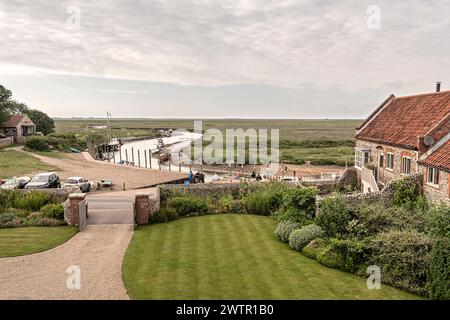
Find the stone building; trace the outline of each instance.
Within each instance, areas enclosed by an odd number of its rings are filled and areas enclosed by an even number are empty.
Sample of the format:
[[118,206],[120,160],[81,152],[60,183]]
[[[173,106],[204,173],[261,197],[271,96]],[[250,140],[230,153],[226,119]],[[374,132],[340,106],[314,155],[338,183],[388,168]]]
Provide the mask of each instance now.
[[7,137],[13,137],[15,143],[23,143],[26,136],[34,135],[36,132],[36,126],[30,118],[25,114],[17,114],[11,116],[7,121],[0,125],[0,133]]
[[442,201],[450,203],[450,185],[449,187],[450,179],[450,133],[438,143],[419,159],[419,170],[423,171],[424,176],[423,189],[425,196],[435,202],[439,202]]
[[438,88],[438,92],[401,97],[389,96],[364,122],[356,131],[355,166],[363,192],[379,191],[389,182],[403,176],[422,172],[426,177],[425,166],[420,164],[426,154],[443,141],[450,131],[450,91],[440,92]]

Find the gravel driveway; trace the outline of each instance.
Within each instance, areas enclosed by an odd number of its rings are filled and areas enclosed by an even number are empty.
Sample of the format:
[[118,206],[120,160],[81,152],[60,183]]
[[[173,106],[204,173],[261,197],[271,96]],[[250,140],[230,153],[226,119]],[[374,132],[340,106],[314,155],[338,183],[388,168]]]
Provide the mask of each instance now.
[[[53,249],[40,253],[20,257],[6,258],[0,258],[0,299],[129,299],[122,281],[122,263],[125,252],[133,233],[131,225],[91,225],[62,245]],[[67,282],[71,275],[65,271],[71,266],[78,266],[80,271],[81,285],[80,289],[68,289]],[[76,285],[76,281],[71,283]]]

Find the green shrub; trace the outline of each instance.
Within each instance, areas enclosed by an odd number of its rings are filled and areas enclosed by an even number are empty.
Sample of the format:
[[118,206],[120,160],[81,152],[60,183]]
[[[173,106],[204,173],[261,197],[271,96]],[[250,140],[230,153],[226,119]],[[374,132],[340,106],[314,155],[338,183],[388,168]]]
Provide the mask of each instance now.
[[250,214],[261,215],[270,215],[271,212],[270,209],[268,191],[259,190],[248,195],[245,200],[245,206],[246,212]]
[[431,299],[440,300],[450,300],[450,238],[442,238],[435,243],[432,250],[428,268],[428,282],[427,286],[429,291],[429,295]]
[[429,234],[435,237],[443,237],[450,238],[450,209],[449,205],[443,203],[438,206],[431,209],[426,216],[427,217],[426,222],[426,229]]
[[25,218],[29,216],[30,212],[30,211],[22,209],[12,208],[8,208],[4,210],[6,213],[10,213],[14,215],[19,218]]
[[15,215],[13,213],[7,212],[6,213],[0,214],[0,225],[3,224],[13,221],[15,219]]
[[280,222],[289,220],[297,222],[302,226],[303,226],[314,223],[314,220],[310,219],[306,214],[305,211],[293,208],[289,208],[289,209],[277,211],[273,216],[273,218]]
[[233,200],[232,206],[230,212],[233,213],[246,213],[245,204],[244,200],[238,199],[237,200]]
[[202,198],[191,196],[179,196],[169,199],[168,203],[168,207],[174,209],[178,216],[185,216],[190,215],[194,213],[201,214],[206,214],[208,210],[208,204],[206,200]]
[[330,245],[327,245],[325,248],[317,252],[316,259],[319,263],[330,268],[338,269],[341,264],[340,258],[337,253],[332,250]]
[[410,183],[407,179],[403,178],[403,179],[394,180],[390,185],[393,191],[393,205],[399,207],[403,207],[412,208],[416,207],[416,203],[420,195],[419,189],[417,184]]
[[218,212],[223,213],[228,213],[232,211],[233,207],[234,200],[232,196],[231,195],[227,195],[222,197],[217,201],[217,206]]
[[274,181],[269,183],[266,187],[268,192],[269,201],[269,205],[271,212],[274,212],[280,209],[283,203],[283,197],[289,188],[285,183],[277,181]]
[[315,197],[318,191],[314,188],[305,188],[296,188],[286,190],[282,198],[282,208],[287,209],[291,208],[303,211],[308,217],[313,218],[315,214]]
[[178,215],[176,211],[172,208],[162,208],[158,211],[153,213],[149,218],[149,223],[152,224],[158,223],[162,223],[178,219]]
[[299,223],[291,220],[285,220],[287,221],[283,221],[279,222],[275,231],[275,235],[282,241],[285,242],[289,242],[289,237],[293,231],[300,228],[301,226]]
[[27,149],[37,151],[50,151],[50,148],[46,137],[38,136],[33,136],[26,139],[25,146]]
[[0,209],[11,208],[9,207],[14,207],[16,198],[20,196],[19,192],[12,190],[1,190],[0,188]]
[[33,211],[39,211],[41,207],[51,202],[52,200],[52,196],[46,192],[38,191],[34,191],[21,194],[13,199],[15,200],[14,207],[19,209],[23,209]]
[[289,244],[291,248],[297,251],[300,251],[313,240],[317,238],[322,237],[324,233],[321,227],[316,225],[312,224],[310,225],[304,226],[300,229],[298,229],[291,233],[289,240]]
[[337,268],[347,272],[355,273],[358,271],[365,270],[365,266],[366,266],[370,256],[370,249],[369,245],[366,241],[362,241],[354,239],[332,239],[330,243],[330,250],[336,254],[335,262],[337,263]]
[[325,199],[320,205],[319,215],[316,217],[316,221],[317,225],[321,226],[325,232],[327,236],[333,237],[340,238],[348,233],[348,228],[349,222],[354,219],[351,214],[347,204],[342,197],[338,196],[339,197],[330,197]]
[[433,242],[431,238],[427,235],[410,230],[401,231],[397,230],[393,230],[381,233],[372,240],[370,245],[372,252],[370,263],[380,267],[382,276],[384,282],[393,286],[404,289],[413,293],[423,295],[427,294],[426,286],[427,276],[427,267]]
[[47,204],[40,209],[40,211],[42,214],[44,216],[48,218],[60,219],[64,219],[64,208],[63,204]]
[[64,220],[60,219],[57,219],[44,216],[41,212],[35,212],[30,214],[28,218],[22,220],[20,227],[30,227],[49,226],[61,226],[66,224]]
[[327,248],[327,244],[325,240],[321,238],[317,238],[317,239],[312,240],[309,244],[302,249],[302,253],[306,256],[312,259],[317,259],[318,254],[322,252]]

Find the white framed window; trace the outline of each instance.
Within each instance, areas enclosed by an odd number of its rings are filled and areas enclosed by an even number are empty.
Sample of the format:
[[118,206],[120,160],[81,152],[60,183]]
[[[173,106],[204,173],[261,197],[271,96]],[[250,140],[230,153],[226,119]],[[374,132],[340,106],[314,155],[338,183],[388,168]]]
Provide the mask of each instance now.
[[366,164],[370,162],[370,151],[368,150],[361,150],[355,149],[355,166],[359,168],[361,168]]
[[435,168],[431,167],[428,167],[427,183],[434,185],[439,185],[439,170]]
[[407,175],[410,174],[411,166],[411,158],[406,156],[403,156],[402,159],[402,173]]
[[394,169],[394,154],[390,152],[387,153],[386,164],[386,168],[392,170]]

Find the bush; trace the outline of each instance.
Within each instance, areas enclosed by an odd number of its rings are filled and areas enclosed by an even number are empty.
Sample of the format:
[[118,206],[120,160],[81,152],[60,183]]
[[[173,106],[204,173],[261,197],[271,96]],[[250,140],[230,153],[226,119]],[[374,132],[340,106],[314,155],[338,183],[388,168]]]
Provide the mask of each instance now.
[[291,208],[303,211],[305,215],[311,218],[315,217],[315,197],[318,191],[314,188],[294,188],[286,191],[282,198],[282,208],[287,209]]
[[404,178],[402,179],[395,180],[391,183],[391,187],[393,191],[393,205],[399,207],[403,207],[412,208],[416,207],[416,202],[420,196],[419,189],[417,184],[412,184]]
[[233,213],[246,213],[245,206],[245,204],[243,200],[237,199],[239,200],[233,200],[232,206],[230,212]]
[[228,213],[232,211],[234,201],[232,196],[231,195],[227,195],[218,199],[217,204],[217,211],[220,213]]
[[337,268],[342,270],[348,272],[354,273],[358,271],[365,271],[365,266],[370,256],[370,252],[369,245],[367,242],[354,239],[347,239],[343,240],[339,239],[332,239],[330,245],[330,250],[336,254],[336,258]]
[[64,225],[66,224],[64,220],[51,218],[45,216],[41,213],[37,212],[30,214],[28,218],[22,220],[20,227],[30,227],[49,226],[59,226]]
[[450,300],[450,238],[444,238],[437,241],[434,246],[432,250],[428,268],[428,282],[427,286],[429,291],[429,295],[431,299],[440,300]]
[[48,218],[60,219],[64,219],[64,208],[63,204],[47,204],[40,209],[40,211],[42,214],[44,216]]
[[312,240],[309,244],[302,249],[302,253],[306,256],[312,259],[317,259],[318,254],[322,252],[327,248],[327,244],[325,240],[321,238],[317,238],[317,239]]
[[12,213],[7,212],[7,213],[0,214],[0,225],[3,224],[13,221],[15,219],[15,215]]
[[292,232],[289,238],[289,243],[290,247],[297,251],[300,251],[313,240],[320,237],[324,235],[322,228],[316,225],[312,224],[313,225],[308,225],[296,230]]
[[161,223],[162,223],[178,219],[178,215],[177,213],[174,209],[170,208],[161,208],[159,211],[155,212],[150,216],[149,221],[150,224]]
[[52,196],[46,192],[38,191],[34,191],[32,192],[28,192],[20,195],[15,198],[15,202],[14,206],[15,208],[24,209],[32,211],[39,211],[41,207],[51,202],[52,200]]
[[346,203],[342,197],[338,196],[339,197],[330,197],[325,199],[320,205],[320,209],[319,214],[316,218],[317,225],[321,226],[325,232],[327,236],[333,237],[340,238],[348,233],[348,228],[349,222],[353,219],[349,209]]
[[252,193],[246,197],[245,202],[245,206],[246,212],[250,214],[261,215],[270,215],[270,209],[268,192],[266,191],[261,190]]
[[314,223],[314,220],[310,219],[306,214],[305,211],[293,208],[289,208],[284,211],[281,210],[275,213],[273,216],[276,220],[280,222],[289,220],[297,222],[302,226],[303,226]]
[[426,287],[427,275],[427,267],[433,242],[431,238],[424,234],[409,230],[402,231],[396,230],[393,230],[381,233],[372,240],[370,245],[372,252],[370,263],[380,267],[384,282],[393,286],[404,289],[413,293],[423,295],[427,293]]
[[26,139],[25,147],[30,150],[39,151],[50,151],[50,148],[46,137],[38,136],[33,136]]
[[287,221],[283,221],[279,222],[275,231],[275,235],[282,241],[285,242],[289,242],[289,237],[293,231],[300,228],[301,226],[299,223],[291,220],[285,220]]
[[30,212],[30,211],[22,209],[12,208],[8,208],[4,211],[7,213],[10,213],[19,218],[25,218],[29,216]]
[[186,216],[194,213],[201,214],[206,214],[208,210],[208,205],[206,200],[198,197],[190,196],[180,196],[169,199],[168,203],[168,207],[174,209],[178,216]]
[[268,195],[269,199],[269,205],[271,212],[274,212],[280,209],[283,203],[283,197],[289,188],[288,187],[285,183],[277,181],[272,181],[274,182],[270,182],[267,186]]
[[442,204],[438,206],[431,209],[428,213],[426,221],[426,232],[435,237],[441,237],[450,238],[450,209],[449,205]]

